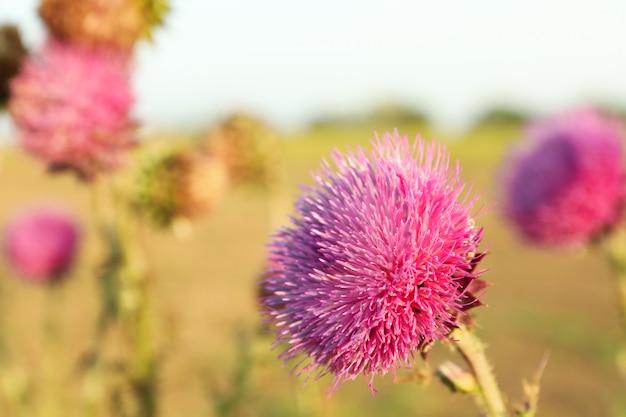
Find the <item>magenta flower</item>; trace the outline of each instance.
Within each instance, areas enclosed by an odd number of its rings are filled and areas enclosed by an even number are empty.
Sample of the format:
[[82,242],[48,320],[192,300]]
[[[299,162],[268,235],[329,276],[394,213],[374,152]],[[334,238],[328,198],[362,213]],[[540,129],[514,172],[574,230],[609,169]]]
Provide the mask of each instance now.
[[268,309],[268,321],[276,330],[276,344],[288,343],[279,358],[287,361],[301,354],[308,357],[297,366],[297,372],[314,372],[319,376],[329,373],[335,374],[328,393],[347,380],[353,380],[362,373],[372,391],[375,374],[395,373],[397,366],[408,366],[416,351],[421,351],[434,341],[446,337],[459,319],[465,318],[465,309],[481,303],[470,293],[470,286],[478,288],[475,267],[484,254],[476,252],[483,232],[476,227],[470,212],[476,198],[462,197],[464,186],[459,177],[459,168],[449,169],[449,155],[441,145],[427,144],[418,137],[413,147],[397,130],[376,139],[371,154],[360,148],[344,155],[336,151],[332,156],[336,169],[325,161],[315,178],[316,186],[305,189],[295,206],[299,216],[291,218],[293,225],[279,230],[270,245],[271,251],[270,262],[276,265],[261,283],[264,293],[263,303]]
[[121,164],[125,151],[134,143],[134,124],[128,115],[134,101],[129,80],[129,57],[127,53],[108,50],[93,50],[66,43],[50,40],[45,45],[41,53],[26,58],[20,73],[11,83],[12,98],[9,104],[9,110],[19,131],[19,139],[26,149],[46,162],[50,169],[71,169],[85,179],[93,178],[98,173],[111,170]]
[[625,198],[626,172],[624,161],[622,127],[618,120],[606,117],[591,109],[581,109],[530,125],[527,143],[513,151],[505,163],[504,174],[504,212],[522,236],[530,242],[551,246],[563,246],[586,243],[611,227],[619,220]]
[[57,281],[68,271],[75,257],[79,243],[80,231],[75,218],[61,208],[54,206],[36,206],[21,212],[9,223],[4,235],[4,254],[10,266],[20,275],[31,282],[49,283]]

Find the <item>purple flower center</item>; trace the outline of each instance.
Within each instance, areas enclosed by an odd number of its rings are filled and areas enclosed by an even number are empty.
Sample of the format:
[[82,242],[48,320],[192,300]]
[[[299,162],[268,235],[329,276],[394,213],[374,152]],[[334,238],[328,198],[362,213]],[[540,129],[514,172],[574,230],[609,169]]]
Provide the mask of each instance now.
[[543,142],[529,157],[525,158],[518,168],[516,175],[511,184],[510,194],[514,204],[521,212],[532,212],[554,198],[574,180],[578,171],[578,164],[577,155],[572,146],[572,141],[567,137],[561,136]]

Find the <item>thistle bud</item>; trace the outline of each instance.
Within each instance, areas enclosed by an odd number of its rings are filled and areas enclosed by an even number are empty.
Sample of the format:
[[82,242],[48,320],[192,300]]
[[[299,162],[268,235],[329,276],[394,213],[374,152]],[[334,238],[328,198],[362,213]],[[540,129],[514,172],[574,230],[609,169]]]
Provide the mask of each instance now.
[[195,153],[178,149],[153,149],[140,158],[133,201],[134,205],[140,214],[146,217],[159,227],[170,227],[175,219],[182,217],[187,218],[194,218],[208,212],[217,205],[227,185],[227,179],[226,168],[220,160],[201,153]]
[[43,283],[53,283],[62,278],[70,268],[74,260],[79,244],[80,233],[78,225],[74,217],[60,207],[52,206],[39,206],[24,210],[16,215],[10,222],[4,233],[4,254],[7,261],[14,271],[28,281]]
[[438,367],[436,374],[439,378],[452,392],[469,393],[473,392],[478,388],[475,377],[469,372],[452,362],[446,361]]

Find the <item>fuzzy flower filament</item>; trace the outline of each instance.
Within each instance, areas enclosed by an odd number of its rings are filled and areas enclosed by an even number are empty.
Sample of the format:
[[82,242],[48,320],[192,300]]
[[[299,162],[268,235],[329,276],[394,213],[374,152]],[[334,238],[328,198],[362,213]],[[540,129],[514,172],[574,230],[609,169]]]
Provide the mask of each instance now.
[[449,156],[441,145],[424,143],[419,137],[413,146],[395,131],[378,138],[370,154],[361,148],[346,154],[335,152],[332,156],[335,169],[325,160],[314,179],[316,185],[305,189],[295,205],[298,216],[292,218],[292,226],[280,229],[272,240],[270,262],[276,265],[262,284],[265,292],[264,303],[269,312],[269,320],[276,328],[276,344],[287,343],[286,349],[280,356],[285,362],[303,353],[307,358],[298,367],[299,372],[332,373],[334,378],[328,392],[332,392],[343,382],[364,375],[371,389],[375,374],[395,373],[396,367],[409,366],[415,352],[448,335],[467,308],[480,304],[470,291],[477,282],[475,268],[482,255],[476,251],[483,232],[475,226],[471,213],[475,198],[463,193],[464,186],[459,177],[459,168],[449,169]]

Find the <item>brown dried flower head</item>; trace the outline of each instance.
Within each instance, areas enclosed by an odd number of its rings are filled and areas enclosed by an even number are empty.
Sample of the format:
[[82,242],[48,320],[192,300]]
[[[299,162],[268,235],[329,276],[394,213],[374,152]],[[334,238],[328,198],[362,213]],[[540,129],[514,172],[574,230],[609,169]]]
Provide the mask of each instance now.
[[14,25],[7,24],[0,26],[0,107],[4,107],[10,96],[10,91],[9,82],[14,76],[18,74],[20,69],[22,60],[25,56],[27,51],[22,41],[18,28]]
[[229,176],[234,184],[253,184],[268,187],[276,178],[277,153],[278,147],[276,134],[264,124],[258,120],[248,115],[235,115],[208,133],[206,137],[204,146],[209,154],[224,161],[228,169]]
[[195,217],[209,211],[214,208],[221,198],[225,190],[228,183],[228,176],[226,167],[222,161],[216,158],[203,154],[187,155],[182,156],[180,159],[182,177],[184,182],[178,191],[180,206],[180,214],[187,217]]
[[149,152],[141,158],[133,201],[139,213],[161,227],[170,227],[176,218],[195,218],[212,210],[219,202],[227,186],[228,178],[225,165],[219,160],[202,153],[177,149],[156,149]]
[[98,46],[113,47],[127,50],[131,49],[144,32],[144,17],[140,6],[136,0],[43,0],[39,8],[39,13],[50,31],[56,38],[94,47]]

